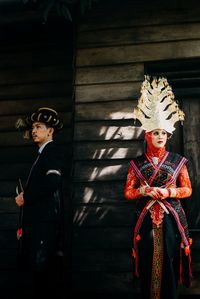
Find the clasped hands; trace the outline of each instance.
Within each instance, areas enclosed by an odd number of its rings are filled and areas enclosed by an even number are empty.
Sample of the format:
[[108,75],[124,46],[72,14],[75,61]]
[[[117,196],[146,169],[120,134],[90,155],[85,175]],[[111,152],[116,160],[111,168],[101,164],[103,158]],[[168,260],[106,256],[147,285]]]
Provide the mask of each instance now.
[[155,200],[162,200],[168,197],[169,197],[169,193],[168,189],[164,188],[154,187],[147,186],[144,186],[140,187],[140,194],[143,196],[148,197],[146,196],[150,197]]

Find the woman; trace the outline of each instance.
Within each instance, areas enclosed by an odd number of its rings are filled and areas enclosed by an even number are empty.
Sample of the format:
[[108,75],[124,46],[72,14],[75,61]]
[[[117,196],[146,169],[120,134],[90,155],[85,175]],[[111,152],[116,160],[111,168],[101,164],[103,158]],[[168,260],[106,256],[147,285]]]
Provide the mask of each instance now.
[[186,165],[187,159],[178,154],[167,151],[165,146],[168,138],[175,129],[173,124],[179,120],[183,121],[184,117],[184,113],[179,109],[171,89],[165,78],[154,78],[146,77],[141,90],[142,95],[139,100],[137,108],[134,111],[134,118],[137,118],[142,124],[144,131],[147,147],[144,154],[130,161],[124,193],[127,200],[136,200],[134,231],[133,242],[134,274],[140,278],[141,284],[141,296],[145,299],[161,299],[168,298],[173,299],[177,298],[177,287],[179,282],[189,287],[191,283],[191,261],[190,250],[191,240],[189,237],[188,227],[186,217],[181,204],[181,198],[191,197],[192,191],[191,184]]

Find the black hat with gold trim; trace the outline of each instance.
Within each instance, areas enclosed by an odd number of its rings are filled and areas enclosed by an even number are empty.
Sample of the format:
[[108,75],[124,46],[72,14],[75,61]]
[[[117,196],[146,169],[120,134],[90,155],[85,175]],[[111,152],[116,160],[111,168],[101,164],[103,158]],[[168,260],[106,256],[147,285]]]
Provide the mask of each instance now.
[[20,118],[16,121],[15,126],[16,128],[22,131],[24,131],[24,138],[30,138],[30,131],[34,122],[40,122],[44,123],[49,127],[51,127],[55,129],[55,131],[56,131],[60,130],[63,126],[63,124],[59,117],[57,112],[53,109],[48,107],[41,107],[39,109],[23,119],[21,118]]

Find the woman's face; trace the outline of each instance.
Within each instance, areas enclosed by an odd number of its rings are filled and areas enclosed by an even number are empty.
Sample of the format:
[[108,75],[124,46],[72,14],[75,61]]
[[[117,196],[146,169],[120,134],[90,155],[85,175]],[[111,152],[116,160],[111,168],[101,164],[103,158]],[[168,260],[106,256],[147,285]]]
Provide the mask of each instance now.
[[167,132],[165,130],[161,129],[156,129],[151,132],[151,134],[152,142],[153,146],[157,148],[161,148],[164,147],[167,141]]

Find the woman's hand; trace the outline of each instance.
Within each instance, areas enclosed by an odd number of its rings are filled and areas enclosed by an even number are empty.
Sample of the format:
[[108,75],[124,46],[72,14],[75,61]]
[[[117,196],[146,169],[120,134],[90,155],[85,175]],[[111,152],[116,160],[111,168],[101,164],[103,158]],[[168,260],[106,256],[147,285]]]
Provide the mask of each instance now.
[[156,187],[142,186],[140,189],[140,193],[141,195],[147,197],[145,196],[151,197],[156,200],[162,200],[169,197],[169,193],[168,189]]
[[24,203],[23,192],[20,193],[20,194],[15,197],[15,201],[18,206],[20,207],[24,205]]
[[158,194],[159,192],[160,199],[162,199],[162,200],[169,197],[170,196],[169,191],[168,189],[164,188],[157,188]]
[[161,193],[157,190],[160,188],[155,187],[144,186],[140,187],[140,194],[145,197],[147,197],[147,196],[152,198],[156,200],[162,199],[161,198]]

